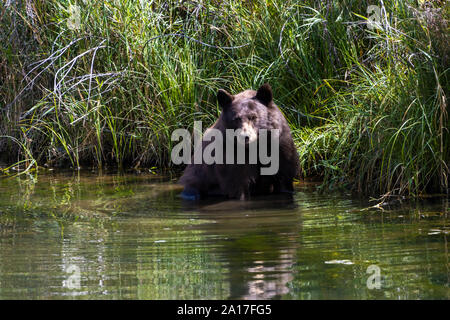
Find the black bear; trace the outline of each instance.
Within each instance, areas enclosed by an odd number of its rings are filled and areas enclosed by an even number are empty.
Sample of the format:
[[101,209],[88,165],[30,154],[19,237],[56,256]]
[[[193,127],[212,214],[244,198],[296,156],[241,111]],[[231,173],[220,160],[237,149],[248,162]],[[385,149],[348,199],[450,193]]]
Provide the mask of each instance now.
[[[179,181],[185,187],[181,196],[185,199],[195,200],[212,195],[221,195],[229,198],[246,199],[253,195],[286,192],[293,193],[293,178],[298,176],[299,166],[299,158],[288,123],[279,109],[273,101],[272,89],[269,84],[264,84],[257,90],[247,90],[235,95],[230,94],[222,89],[218,91],[217,98],[222,111],[220,116],[213,126],[207,130],[215,129],[221,132],[224,137],[230,129],[240,132],[244,137],[244,144],[247,151],[252,143],[256,142],[264,130],[269,133],[269,137],[265,140],[268,145],[273,141],[270,137],[271,133],[276,132],[278,139],[276,154],[278,162],[277,172],[269,175],[263,175],[261,169],[267,167],[267,163],[262,164],[258,157],[256,162],[249,161],[249,154],[245,153],[245,163],[225,162],[208,164],[204,163],[197,164],[193,163],[188,165]],[[237,144],[233,144],[231,147],[223,145],[222,155],[232,154],[235,161]],[[203,140],[199,147],[203,150],[214,140],[208,141]],[[263,149],[267,150],[271,146],[267,146]],[[262,147],[258,145],[258,150]]]

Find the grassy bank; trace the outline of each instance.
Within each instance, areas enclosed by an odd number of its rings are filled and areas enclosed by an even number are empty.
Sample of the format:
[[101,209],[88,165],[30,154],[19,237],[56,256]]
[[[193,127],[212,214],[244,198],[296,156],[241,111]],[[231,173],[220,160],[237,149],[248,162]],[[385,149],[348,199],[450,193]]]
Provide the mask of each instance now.
[[[22,169],[47,165],[68,167],[117,165],[127,167],[170,166],[171,132],[178,127],[191,128],[195,119],[212,124],[219,112],[215,99],[216,90],[222,88],[237,92],[269,82],[273,88],[276,102],[289,120],[297,143],[304,177],[317,176],[324,179],[323,188],[347,188],[374,195],[419,195],[425,193],[448,193],[450,153],[449,119],[446,95],[449,91],[449,35],[447,22],[449,11],[444,2],[404,1],[227,1],[66,1],[27,1],[3,2],[0,8],[0,162],[8,164],[19,163]],[[376,5],[374,11],[367,10],[369,5]],[[374,23],[367,26],[367,18]]]

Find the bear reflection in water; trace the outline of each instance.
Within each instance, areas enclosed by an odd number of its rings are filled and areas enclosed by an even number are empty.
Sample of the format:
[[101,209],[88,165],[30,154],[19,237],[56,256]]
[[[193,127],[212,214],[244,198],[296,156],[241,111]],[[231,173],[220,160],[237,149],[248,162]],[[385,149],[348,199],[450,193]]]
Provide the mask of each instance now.
[[[217,99],[222,111],[220,116],[213,126],[206,131],[213,129],[220,132],[224,138],[231,129],[238,132],[236,139],[243,138],[245,149],[245,159],[243,163],[238,161],[238,143],[228,144],[222,144],[221,154],[227,156],[232,155],[232,163],[226,162],[208,164],[204,163],[192,163],[187,166],[179,182],[185,187],[181,196],[188,200],[197,200],[213,195],[221,195],[231,199],[243,200],[255,195],[293,192],[293,179],[298,176],[299,162],[297,151],[287,122],[280,110],[273,101],[272,90],[268,84],[264,84],[257,90],[247,90],[233,96],[224,90],[218,90]],[[273,132],[277,133],[276,139],[277,171],[270,174],[262,174],[268,165],[259,158],[262,146],[266,150],[270,150],[274,141]],[[249,160],[249,146],[263,140],[259,139],[262,132],[269,132],[270,137],[264,141],[267,145],[257,145],[257,158],[255,162]],[[204,151],[214,140],[209,141],[203,139],[200,146]]]
[[274,299],[285,297],[290,294],[290,283],[294,280],[293,269],[297,259],[297,252],[299,248],[298,236],[301,232],[302,226],[302,218],[295,200],[295,195],[284,193],[268,196],[254,196],[247,201],[229,200],[212,197],[199,201],[182,201],[184,210],[196,212],[198,218],[209,222],[199,226],[193,225],[192,228],[199,228],[205,238],[209,239],[209,247],[212,255],[226,266],[227,271],[224,275],[229,284],[229,299]]

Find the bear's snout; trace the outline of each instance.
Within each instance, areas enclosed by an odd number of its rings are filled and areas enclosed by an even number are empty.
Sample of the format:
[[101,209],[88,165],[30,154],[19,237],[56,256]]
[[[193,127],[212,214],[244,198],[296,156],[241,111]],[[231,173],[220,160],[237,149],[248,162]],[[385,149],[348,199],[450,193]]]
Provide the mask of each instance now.
[[242,124],[242,128],[240,130],[239,134],[241,137],[243,142],[244,140],[246,144],[247,144],[251,143],[257,140],[257,132],[254,126],[251,124],[247,122],[245,122]]

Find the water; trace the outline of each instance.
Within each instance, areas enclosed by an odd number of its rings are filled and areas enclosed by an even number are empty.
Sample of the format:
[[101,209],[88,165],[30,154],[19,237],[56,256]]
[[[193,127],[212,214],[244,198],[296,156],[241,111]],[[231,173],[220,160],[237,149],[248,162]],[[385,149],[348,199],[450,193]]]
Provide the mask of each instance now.
[[181,192],[174,177],[148,174],[130,175],[101,175],[94,173],[51,173],[32,178],[0,179],[0,299],[326,299],[450,299],[450,270],[448,246],[450,228],[448,220],[449,208],[447,199],[433,199],[382,210],[368,209],[369,204],[346,195],[317,194],[314,184],[299,184],[293,198],[279,196],[265,197],[243,202],[213,200],[196,204],[184,202],[176,196]]

